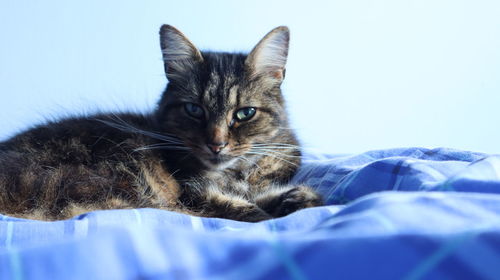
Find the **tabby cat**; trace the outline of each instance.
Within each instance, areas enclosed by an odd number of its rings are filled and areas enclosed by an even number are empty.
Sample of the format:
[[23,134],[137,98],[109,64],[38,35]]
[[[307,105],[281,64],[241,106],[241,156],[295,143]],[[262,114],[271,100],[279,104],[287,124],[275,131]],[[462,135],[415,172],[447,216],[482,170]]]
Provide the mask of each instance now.
[[160,30],[160,39],[168,85],[154,111],[147,114],[125,113],[111,113],[77,117],[46,123],[23,132],[0,144],[0,213],[25,218],[45,220],[66,219],[92,210],[152,207],[207,217],[216,217],[253,222],[284,216],[299,209],[321,205],[322,198],[307,186],[287,184],[300,164],[300,152],[295,136],[289,127],[280,86],[284,78],[289,42],[289,31],[287,27],[277,27],[266,35],[248,55],[238,53],[200,52],[178,29],[164,24]]

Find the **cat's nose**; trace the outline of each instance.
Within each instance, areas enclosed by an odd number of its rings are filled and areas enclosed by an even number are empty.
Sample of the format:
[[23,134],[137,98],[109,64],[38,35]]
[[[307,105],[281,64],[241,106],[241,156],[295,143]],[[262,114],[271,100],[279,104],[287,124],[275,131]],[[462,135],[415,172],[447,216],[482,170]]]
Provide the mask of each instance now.
[[228,143],[226,142],[224,143],[211,143],[207,144],[207,145],[211,151],[215,154],[221,153],[220,152],[223,148],[227,146]]

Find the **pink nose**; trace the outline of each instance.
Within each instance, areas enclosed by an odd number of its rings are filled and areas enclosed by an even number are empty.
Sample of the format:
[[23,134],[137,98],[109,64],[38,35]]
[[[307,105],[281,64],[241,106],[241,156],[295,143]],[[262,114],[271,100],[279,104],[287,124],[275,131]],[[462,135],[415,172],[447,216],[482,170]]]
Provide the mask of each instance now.
[[229,143],[209,143],[211,144],[207,144],[207,145],[212,152],[216,154],[220,153],[220,151]]

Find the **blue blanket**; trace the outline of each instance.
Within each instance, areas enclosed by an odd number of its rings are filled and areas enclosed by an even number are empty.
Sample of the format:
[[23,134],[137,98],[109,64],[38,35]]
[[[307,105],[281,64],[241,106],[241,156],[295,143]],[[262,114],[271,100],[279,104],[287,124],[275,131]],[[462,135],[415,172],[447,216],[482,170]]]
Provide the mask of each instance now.
[[314,186],[325,196],[328,206],[306,209],[282,218],[253,224],[213,218],[201,218],[155,209],[113,210],[92,212],[66,221],[44,222],[18,219],[0,215],[0,279],[312,279],[500,279],[500,156],[487,155],[448,149],[435,149],[409,148],[375,151],[349,156],[308,155],[301,169],[293,180]]

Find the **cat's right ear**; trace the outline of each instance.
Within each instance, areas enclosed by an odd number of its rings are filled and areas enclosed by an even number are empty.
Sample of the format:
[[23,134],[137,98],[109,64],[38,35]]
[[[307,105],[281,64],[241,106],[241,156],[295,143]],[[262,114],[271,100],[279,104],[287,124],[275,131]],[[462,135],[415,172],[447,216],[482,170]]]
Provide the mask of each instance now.
[[245,63],[252,77],[261,76],[272,85],[281,84],[285,75],[285,66],[287,61],[290,33],[288,28],[285,26],[280,26],[271,31],[259,42],[249,54]]
[[203,58],[201,53],[187,37],[174,27],[170,25],[162,25],[160,29],[160,43],[163,57],[165,72],[169,81],[175,80],[187,74],[197,64],[202,62]]

